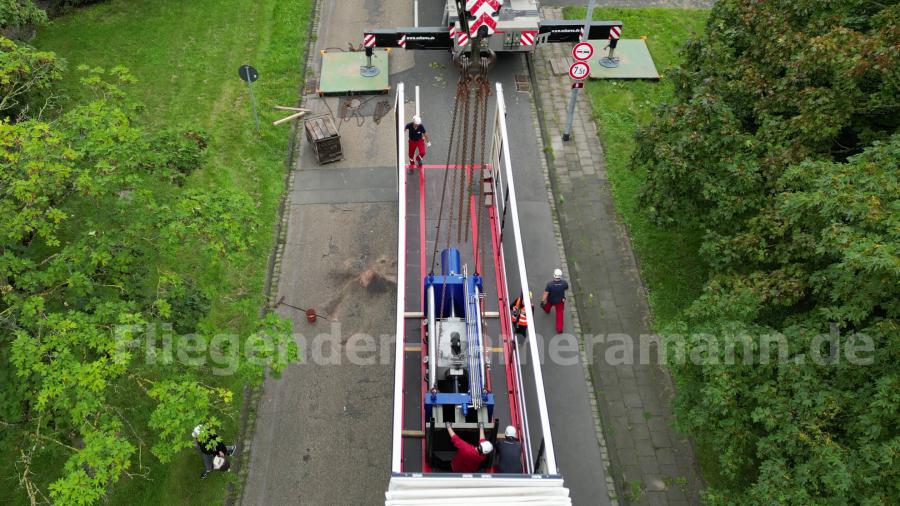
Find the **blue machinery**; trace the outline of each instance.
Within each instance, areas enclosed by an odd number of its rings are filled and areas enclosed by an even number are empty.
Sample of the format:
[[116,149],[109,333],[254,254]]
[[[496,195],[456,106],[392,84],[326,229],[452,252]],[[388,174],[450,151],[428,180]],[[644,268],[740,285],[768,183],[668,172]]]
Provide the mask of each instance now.
[[428,390],[422,394],[426,425],[426,454],[430,465],[437,467],[446,466],[446,456],[455,450],[444,433],[436,435],[435,428],[442,429],[445,422],[451,422],[456,429],[464,433],[477,430],[478,423],[482,423],[490,440],[496,439],[496,428],[493,422],[494,398],[489,387],[490,364],[484,350],[481,305],[483,286],[481,275],[469,274],[461,264],[459,251],[455,248],[447,248],[441,252],[442,275],[426,275],[424,280],[425,306],[423,310],[427,320],[428,351],[427,356],[427,378]]

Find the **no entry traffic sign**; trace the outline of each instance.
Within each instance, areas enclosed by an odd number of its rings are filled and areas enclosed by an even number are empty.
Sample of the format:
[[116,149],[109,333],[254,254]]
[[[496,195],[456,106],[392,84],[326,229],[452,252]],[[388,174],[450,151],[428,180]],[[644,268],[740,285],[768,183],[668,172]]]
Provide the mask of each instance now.
[[581,61],[589,60],[593,54],[593,49],[592,45],[586,42],[580,42],[573,47],[572,54],[576,60]]
[[579,80],[584,80],[590,73],[590,68],[588,64],[581,61],[579,61],[572,64],[569,69],[569,75],[572,79]]
[[248,83],[254,82],[258,79],[259,75],[257,70],[253,66],[246,64],[239,67],[238,72],[239,77],[244,81]]

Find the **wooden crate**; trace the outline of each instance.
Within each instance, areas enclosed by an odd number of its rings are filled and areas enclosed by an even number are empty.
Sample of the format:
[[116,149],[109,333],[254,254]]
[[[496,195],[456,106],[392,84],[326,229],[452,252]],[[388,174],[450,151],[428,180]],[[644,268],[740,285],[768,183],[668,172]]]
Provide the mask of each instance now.
[[306,119],[305,126],[306,136],[316,155],[319,162],[323,164],[337,161],[342,159],[343,155],[340,136],[335,126],[333,117],[329,114],[325,114]]

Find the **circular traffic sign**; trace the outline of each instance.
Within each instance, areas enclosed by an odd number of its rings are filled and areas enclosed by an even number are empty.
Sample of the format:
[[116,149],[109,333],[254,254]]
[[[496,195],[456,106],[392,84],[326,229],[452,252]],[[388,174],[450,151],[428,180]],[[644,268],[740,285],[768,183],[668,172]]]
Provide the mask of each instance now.
[[580,42],[573,47],[572,54],[576,60],[581,61],[589,60],[592,56],[594,51],[592,45],[587,42]]
[[250,65],[245,64],[240,67],[238,73],[239,77],[244,81],[250,83],[254,82],[258,79],[259,75],[256,69]]
[[572,79],[579,80],[584,80],[589,76],[590,72],[590,68],[588,64],[581,61],[579,61],[572,64],[569,69],[569,75]]

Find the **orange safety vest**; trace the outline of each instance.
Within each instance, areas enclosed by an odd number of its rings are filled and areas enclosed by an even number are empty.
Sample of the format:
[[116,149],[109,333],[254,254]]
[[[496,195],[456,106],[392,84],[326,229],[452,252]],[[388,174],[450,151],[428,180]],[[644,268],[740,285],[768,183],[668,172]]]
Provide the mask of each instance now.
[[523,303],[520,297],[517,297],[514,302],[511,309],[512,321],[513,325],[517,325],[523,327],[527,327],[528,323],[527,318],[527,314]]

